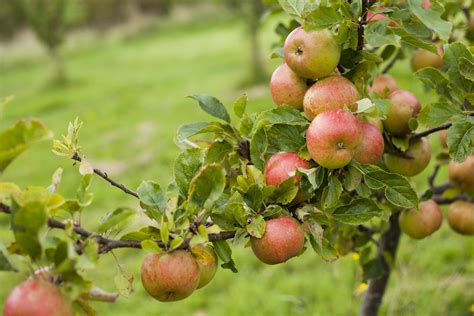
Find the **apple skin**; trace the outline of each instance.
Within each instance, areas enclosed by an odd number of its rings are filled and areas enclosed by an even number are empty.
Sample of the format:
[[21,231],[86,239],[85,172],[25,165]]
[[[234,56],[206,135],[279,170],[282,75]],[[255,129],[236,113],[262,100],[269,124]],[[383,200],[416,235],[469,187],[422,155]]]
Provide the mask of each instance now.
[[305,115],[311,120],[321,113],[333,109],[342,109],[346,105],[352,110],[356,110],[356,106],[355,102],[359,100],[360,96],[354,84],[343,76],[334,75],[320,80],[311,86],[306,93],[303,102]]
[[470,155],[464,162],[460,163],[455,162],[451,161],[448,166],[448,175],[450,183],[459,188],[464,192],[470,193],[474,193],[474,155]]
[[377,94],[381,97],[383,98],[387,98],[391,93],[400,89],[397,82],[396,81],[392,76],[385,74],[383,74],[378,76],[374,79],[373,84],[369,87],[368,92],[373,92]]
[[430,0],[423,0],[422,4],[422,8],[425,9],[430,9],[432,5]]
[[441,47],[438,47],[438,54],[433,53],[429,51],[421,49],[416,50],[413,54],[411,60],[411,66],[413,71],[415,72],[423,68],[430,67],[437,68],[441,68],[444,64],[443,57],[444,53]]
[[384,125],[384,129],[391,134],[399,136],[407,134],[411,132],[408,123],[411,118],[416,117],[419,112],[421,108],[420,102],[418,100],[415,95],[408,91],[404,90],[398,90],[390,94],[389,99],[391,102],[389,110],[386,118],[383,123]]
[[365,164],[377,164],[383,156],[384,150],[384,140],[382,135],[378,129],[374,126],[368,123],[360,123],[361,129],[362,134],[361,141],[356,148],[354,155],[354,159],[360,163]]
[[267,264],[273,265],[285,262],[291,258],[297,256],[302,252],[304,245],[304,232],[299,222],[295,219],[289,216],[267,220],[265,232],[262,238],[251,237],[251,246],[254,253],[258,259]]
[[4,304],[3,311],[3,316],[73,316],[74,314],[71,303],[60,291],[56,286],[48,282],[36,279],[30,279],[16,286],[9,295]]
[[189,296],[198,287],[200,280],[200,269],[198,264],[190,252],[183,250],[176,250],[168,253],[148,254],[143,261],[141,268],[141,278],[143,286],[148,293],[157,300],[165,302],[181,300]]
[[[292,177],[288,174],[294,172],[298,168],[303,168],[308,169],[310,166],[309,162],[304,160],[299,157],[297,153],[293,152],[279,152],[272,155],[267,161],[265,167],[265,176],[266,184],[275,186]],[[296,181],[300,180],[300,176],[294,176]]]
[[[366,19],[367,23],[383,20],[387,20],[389,21],[388,25],[392,27],[396,27],[397,25],[397,23],[396,22],[389,19],[385,14],[381,13],[377,13],[372,11],[369,11],[368,10]],[[384,10],[386,8],[383,6],[379,6],[380,10]]]
[[439,139],[440,143],[443,148],[448,148],[447,142],[448,134],[448,130],[441,130],[439,133]]
[[309,79],[318,79],[330,75],[336,68],[339,62],[341,54],[341,50],[330,30],[325,30],[310,32],[306,32],[302,27],[298,27],[289,34],[284,44],[284,54],[285,60],[289,67],[301,77]]
[[200,270],[200,280],[197,289],[201,288],[208,284],[214,277],[216,273],[218,265],[218,259],[216,254],[213,248],[209,245],[198,244],[190,249],[195,258],[199,266]]
[[428,165],[431,159],[431,152],[432,154],[431,146],[427,138],[422,138],[418,139],[412,139],[409,144],[408,150],[404,153],[413,158],[414,159],[405,158],[397,155],[385,153],[384,157],[384,161],[389,171],[400,174],[405,176],[410,177],[417,175],[423,171]]
[[270,82],[270,89],[272,98],[277,106],[286,105],[301,110],[303,109],[303,100],[308,87],[306,83],[306,79],[300,77],[288,67],[287,63],[282,63],[273,73]]
[[456,201],[451,204],[448,210],[448,222],[451,228],[455,231],[463,235],[474,235],[474,204],[464,201]]
[[358,114],[357,117],[360,122],[362,122],[370,124],[377,128],[377,131],[378,129],[380,133],[383,133],[384,129],[383,127],[383,123],[381,119],[377,117],[373,117],[361,114]]
[[411,209],[402,211],[399,218],[400,227],[403,232],[414,239],[422,239],[430,235],[439,229],[442,223],[442,213],[437,203],[432,200],[428,200],[419,203],[419,211],[415,209]]
[[341,109],[337,109],[324,112],[317,116],[311,123],[306,134],[306,141],[309,153],[312,159],[323,167],[331,169],[336,169],[344,167],[352,160],[355,151],[361,140],[362,134],[360,124],[356,117],[352,114]]

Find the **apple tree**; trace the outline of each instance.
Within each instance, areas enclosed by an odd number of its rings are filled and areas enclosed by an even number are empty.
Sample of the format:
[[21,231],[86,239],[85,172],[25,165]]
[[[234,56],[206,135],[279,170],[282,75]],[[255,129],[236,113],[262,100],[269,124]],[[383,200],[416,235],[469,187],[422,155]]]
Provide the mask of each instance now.
[[[151,297],[163,302],[184,299],[211,281],[218,267],[239,272],[232,256],[232,246],[249,246],[258,259],[267,264],[281,264],[311,249],[328,264],[352,251],[358,254],[364,281],[369,283],[359,315],[377,315],[395,261],[397,248],[402,232],[414,239],[424,238],[436,232],[444,218],[440,205],[449,205],[446,217],[454,232],[470,236],[474,234],[474,59],[469,40],[472,32],[469,1],[326,1],[280,0],[279,5],[292,20],[277,26],[280,41],[272,57],[282,59],[271,79],[270,89],[275,105],[262,112],[247,112],[247,98],[244,94],[228,107],[210,95],[196,94],[189,97],[216,120],[181,125],[175,140],[182,150],[174,162],[174,180],[167,185],[145,180],[135,191],[116,181],[88,161],[79,143],[80,121],[70,122],[66,135],[53,141],[53,152],[77,163],[81,178],[75,197],[64,197],[57,190],[62,170],[56,171],[49,187],[20,187],[13,183],[0,183],[0,211],[9,217],[14,241],[0,252],[0,268],[15,272],[11,257],[20,257],[31,269],[30,277],[14,289],[5,303],[4,315],[53,315],[59,310],[62,315],[72,315],[74,308],[94,315],[90,302],[96,300],[114,302],[118,295],[98,289],[84,272],[95,267],[100,256],[124,248],[142,249],[141,282]],[[135,209],[119,207],[102,215],[96,232],[81,226],[80,218],[86,214],[94,196],[89,187],[92,177],[99,177],[138,202]],[[50,137],[50,132],[37,120],[19,122],[0,134],[0,167],[2,171],[19,154],[34,142]],[[437,95],[436,101],[422,105],[410,91],[400,89],[396,79],[388,74],[394,64],[410,57],[414,77]],[[432,160],[437,160],[432,173],[427,179],[428,191],[416,192],[410,177],[420,174]],[[120,296],[129,296],[133,277],[125,271],[114,279]],[[443,151],[434,157],[427,136],[440,134]],[[440,168],[448,168],[449,182],[438,185],[436,179]],[[139,215],[148,219],[139,227],[132,225]],[[37,308],[35,303],[46,299],[52,304]]]

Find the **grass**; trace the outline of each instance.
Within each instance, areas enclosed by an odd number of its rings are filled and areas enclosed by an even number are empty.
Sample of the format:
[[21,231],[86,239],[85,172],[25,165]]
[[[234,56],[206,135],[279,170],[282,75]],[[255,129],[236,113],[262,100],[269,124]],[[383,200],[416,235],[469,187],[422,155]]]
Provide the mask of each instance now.
[[[56,88],[46,85],[51,71],[47,59],[42,56],[26,58],[9,58],[0,64],[0,94],[4,96],[14,94],[15,98],[8,108],[0,125],[6,127],[21,117],[39,117],[58,135],[64,133],[68,122],[77,116],[85,122],[80,138],[84,153],[97,166],[102,166],[119,181],[135,189],[142,179],[153,179],[165,186],[171,179],[171,165],[179,150],[173,143],[173,135],[179,124],[208,119],[186,95],[201,92],[214,95],[229,103],[245,90],[237,88],[247,74],[248,49],[243,26],[235,22],[202,22],[198,25],[162,26],[122,39],[101,39],[90,42],[87,46],[64,52],[70,82],[66,86]],[[184,301],[165,304],[155,301],[147,296],[140,284],[138,271],[143,253],[135,250],[116,250],[118,261],[135,273],[134,294],[128,299],[122,298],[115,304],[94,303],[100,315],[249,315],[355,315],[359,308],[360,295],[356,291],[361,277],[357,262],[348,256],[334,263],[326,263],[310,251],[284,265],[266,266],[258,262],[247,247],[237,246],[234,253],[240,274],[220,270],[211,284]],[[425,240],[415,242],[403,236],[397,263],[383,307],[382,315],[467,315],[473,302],[474,245],[471,239],[453,233],[445,222],[440,231]],[[52,155],[50,142],[45,142],[24,153],[2,176],[2,181],[14,181],[22,185],[48,185],[51,175],[58,166],[65,169],[60,191],[67,196],[73,195],[78,183],[77,167],[72,166],[72,162]],[[136,206],[137,202],[96,178],[92,186],[96,196],[93,206],[83,215],[92,230],[98,218],[106,211],[122,205]],[[111,254],[101,258],[98,269],[91,274],[98,286],[114,291],[113,278],[119,271]],[[414,91],[424,104],[431,98],[413,78],[406,63],[393,70],[402,87]],[[255,111],[273,107],[268,89],[264,87],[247,89],[251,98],[249,109]],[[25,278],[25,274],[0,273],[0,298],[2,302],[12,287]],[[263,47],[268,48],[275,37],[270,31],[277,24],[273,20],[265,26]],[[6,219],[0,219],[2,240],[6,242],[11,239]],[[428,171],[415,179],[416,186],[422,187]],[[268,69],[274,69],[278,61],[268,61]]]

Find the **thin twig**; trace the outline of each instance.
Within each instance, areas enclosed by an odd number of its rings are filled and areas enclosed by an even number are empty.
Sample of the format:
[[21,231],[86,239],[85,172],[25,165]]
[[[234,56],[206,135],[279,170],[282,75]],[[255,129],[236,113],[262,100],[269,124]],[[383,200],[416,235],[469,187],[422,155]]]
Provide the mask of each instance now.
[[428,178],[428,183],[430,188],[433,188],[434,186],[434,182],[439,172],[441,166],[440,164],[436,164],[434,169],[432,173]]
[[424,137],[436,132],[450,128],[452,125],[452,123],[448,123],[443,125],[418,133],[413,134],[409,137],[412,139],[415,139]]
[[382,71],[382,75],[383,74],[389,73],[387,72],[394,66],[401,56],[402,56],[401,51],[398,51],[397,53],[392,59],[385,67]]
[[359,51],[363,50],[364,46],[364,28],[366,23],[369,5],[369,4],[368,0],[362,0],[362,15],[360,20],[358,24],[358,37],[357,50]]

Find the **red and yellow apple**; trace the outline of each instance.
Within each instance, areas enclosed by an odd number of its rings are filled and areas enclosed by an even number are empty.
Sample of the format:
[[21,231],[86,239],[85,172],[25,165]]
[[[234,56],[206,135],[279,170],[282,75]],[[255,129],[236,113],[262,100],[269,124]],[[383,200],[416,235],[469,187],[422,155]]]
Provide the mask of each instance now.
[[448,211],[448,222],[451,228],[455,231],[463,235],[474,235],[474,204],[466,201],[456,201],[450,205]]
[[413,54],[411,60],[411,66],[413,71],[417,71],[423,68],[430,67],[437,68],[441,68],[444,64],[443,56],[444,54],[443,50],[439,45],[437,48],[438,53],[436,54],[427,50],[421,49],[416,50]]
[[419,203],[419,210],[415,209],[411,209],[402,211],[399,218],[400,229],[406,234],[415,239],[421,239],[430,235],[439,229],[442,223],[442,215],[439,205],[433,200],[429,200]]
[[428,165],[431,159],[431,152],[432,154],[431,146],[427,138],[419,138],[410,140],[409,147],[404,153],[405,157],[397,154],[387,153],[384,156],[384,160],[385,164],[389,171],[403,175],[409,177],[414,176],[422,172]]
[[374,126],[368,123],[360,123],[361,129],[361,141],[355,150],[354,155],[354,159],[359,162],[365,164],[377,164],[383,156],[384,150],[384,140],[382,135],[378,129]]
[[397,90],[389,95],[390,105],[389,110],[387,116],[383,123],[384,125],[384,129],[391,134],[399,136],[407,134],[411,132],[409,125],[409,119],[416,117],[420,110],[421,106],[418,100],[415,95],[408,91],[404,90]]
[[392,76],[386,74],[382,74],[382,75],[377,76],[374,80],[372,84],[368,89],[368,93],[373,92],[383,98],[387,98],[391,93],[400,89],[397,82],[396,81]]
[[474,155],[470,155],[464,162],[459,163],[451,161],[448,166],[448,174],[450,183],[459,188],[462,192],[474,193]]
[[303,110],[303,100],[308,87],[306,83],[306,79],[300,77],[288,67],[287,63],[283,63],[273,72],[270,83],[270,89],[272,98],[276,105],[280,106],[283,105],[287,105],[299,110]]
[[295,177],[296,182],[300,180],[300,177],[293,175],[298,168],[302,168],[309,169],[309,162],[304,160],[299,157],[297,153],[293,152],[279,152],[274,154],[270,157],[266,163],[265,168],[265,176],[266,184],[276,186],[283,182],[291,177]]
[[216,273],[218,265],[218,259],[216,254],[213,248],[209,245],[198,244],[190,249],[195,258],[199,266],[200,270],[200,280],[197,289],[201,288],[208,284],[214,277]]

